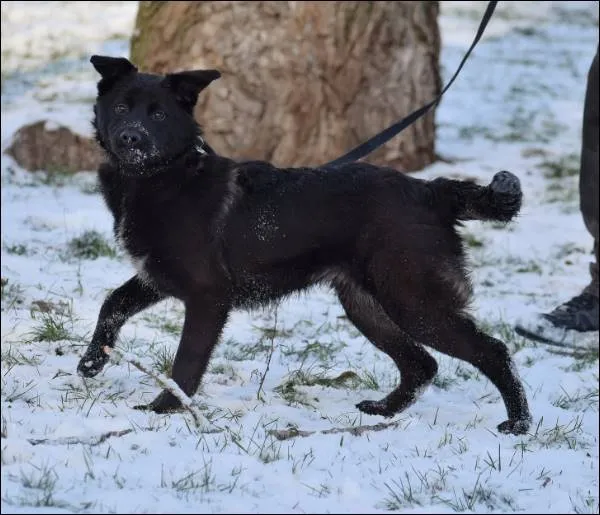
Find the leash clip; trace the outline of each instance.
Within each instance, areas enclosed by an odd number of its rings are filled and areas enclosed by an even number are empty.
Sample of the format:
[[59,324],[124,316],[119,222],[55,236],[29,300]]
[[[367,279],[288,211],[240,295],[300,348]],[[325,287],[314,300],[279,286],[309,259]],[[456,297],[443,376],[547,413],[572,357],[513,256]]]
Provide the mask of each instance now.
[[200,142],[195,144],[195,149],[199,154],[204,155],[208,155],[208,152],[202,147],[206,144],[205,143],[202,137],[198,135],[197,140]]

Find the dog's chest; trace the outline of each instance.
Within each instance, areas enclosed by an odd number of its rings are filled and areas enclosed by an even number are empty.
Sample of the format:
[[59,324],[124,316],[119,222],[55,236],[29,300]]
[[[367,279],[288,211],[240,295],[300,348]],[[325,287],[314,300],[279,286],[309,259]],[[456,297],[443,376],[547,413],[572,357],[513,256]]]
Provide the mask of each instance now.
[[150,257],[152,247],[150,242],[144,242],[136,229],[136,225],[132,219],[124,212],[115,225],[115,235],[117,243],[126,255],[135,268],[139,277],[145,282],[152,282],[151,275],[147,269],[147,265]]
[[140,279],[160,290],[175,296],[183,295],[190,288],[206,284],[218,276],[216,253],[212,240],[209,227],[202,219],[189,210],[181,210],[181,202],[178,207],[165,206],[152,210],[139,210],[130,205],[125,207],[115,225],[115,235],[120,247],[124,251],[135,268]]

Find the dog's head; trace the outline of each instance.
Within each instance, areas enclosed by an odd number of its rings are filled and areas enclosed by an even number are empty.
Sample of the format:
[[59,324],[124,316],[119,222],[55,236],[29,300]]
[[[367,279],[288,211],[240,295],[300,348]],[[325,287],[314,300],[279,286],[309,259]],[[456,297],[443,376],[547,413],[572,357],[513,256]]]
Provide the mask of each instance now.
[[136,67],[127,59],[93,55],[90,61],[101,76],[98,86],[98,94],[94,108],[94,126],[98,143],[125,173],[139,176],[150,175],[192,150],[197,143],[199,128],[193,117],[193,110],[200,92],[221,75],[217,70],[198,70],[162,75],[139,73]]

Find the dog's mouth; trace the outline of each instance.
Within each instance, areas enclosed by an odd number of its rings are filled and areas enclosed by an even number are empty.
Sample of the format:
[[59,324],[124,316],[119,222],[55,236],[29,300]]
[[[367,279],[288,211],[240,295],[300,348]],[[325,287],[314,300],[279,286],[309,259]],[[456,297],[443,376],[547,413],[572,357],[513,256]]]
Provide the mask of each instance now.
[[116,155],[118,156],[119,160],[129,165],[141,165],[147,162],[150,157],[149,153],[145,150],[138,148],[126,148],[122,147],[117,150]]
[[156,166],[157,164],[155,160],[151,158],[150,154],[146,151],[138,148],[120,150],[118,157],[120,164],[119,168],[123,174],[133,177],[147,177],[155,175],[158,171]]
[[163,166],[158,150],[153,146],[149,148],[143,148],[119,146],[112,151],[113,157],[117,161],[119,168],[124,175],[135,177],[149,177],[159,173]]
[[118,160],[118,161],[131,167],[141,167],[151,165],[151,164],[160,160],[160,153],[156,145],[150,142],[134,145],[127,145],[117,141],[112,145],[113,153]]

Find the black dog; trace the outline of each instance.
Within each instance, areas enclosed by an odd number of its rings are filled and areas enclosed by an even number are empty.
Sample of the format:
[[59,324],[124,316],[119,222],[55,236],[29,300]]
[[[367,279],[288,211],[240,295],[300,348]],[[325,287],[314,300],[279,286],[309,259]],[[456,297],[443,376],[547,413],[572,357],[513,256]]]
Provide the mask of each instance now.
[[[509,418],[497,427],[501,432],[525,433],[531,420],[524,390],[505,344],[479,330],[466,312],[471,292],[462,243],[456,228],[462,220],[510,220],[520,209],[522,195],[518,179],[508,172],[499,172],[488,187],[442,178],[427,182],[389,169],[362,163],[348,164],[335,169],[280,169],[261,161],[238,162],[216,155],[204,143],[192,114],[199,92],[221,75],[213,69],[161,75],[140,73],[127,59],[95,56],[90,60],[100,75],[94,122],[97,139],[109,160],[98,169],[103,196],[113,215],[116,236],[133,261],[139,273],[109,295],[102,306],[92,341],[77,369],[87,378],[96,375],[108,360],[107,350],[113,347],[119,330],[129,317],[172,295],[185,303],[185,321],[171,376],[187,395],[195,394],[231,309],[255,307],[320,283],[333,286],[351,322],[378,348],[390,356],[401,371],[401,384],[381,401],[365,400],[356,406],[364,413],[391,416],[409,406],[433,379],[438,366],[423,344],[475,365],[500,390]],[[161,413],[179,407],[178,399],[165,390],[147,408]]]

